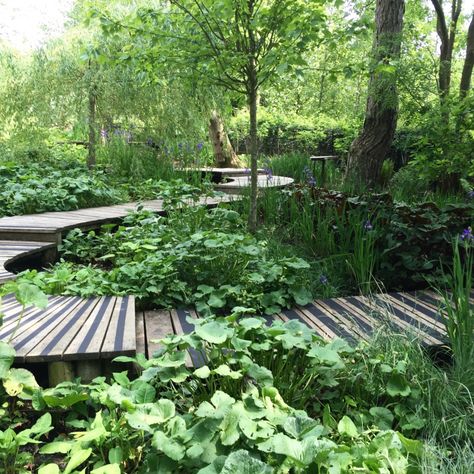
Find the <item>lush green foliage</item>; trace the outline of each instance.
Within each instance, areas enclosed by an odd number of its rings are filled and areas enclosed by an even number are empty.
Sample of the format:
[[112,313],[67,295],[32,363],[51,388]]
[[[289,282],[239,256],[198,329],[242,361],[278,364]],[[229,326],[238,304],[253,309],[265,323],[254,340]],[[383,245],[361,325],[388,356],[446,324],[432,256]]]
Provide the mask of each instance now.
[[54,165],[45,162],[20,165],[13,162],[4,162],[0,164],[0,206],[2,215],[13,215],[53,211],[71,210],[86,207],[115,204],[127,200],[127,195],[124,191],[108,186],[106,174],[99,172],[89,175],[83,165],[69,161],[64,161]]
[[[196,304],[197,308],[204,314],[224,308],[244,306],[271,313],[297,302],[305,305],[311,298],[305,273],[309,266],[306,262],[298,258],[278,258],[269,254],[265,241],[257,240],[246,232],[242,219],[236,211],[217,208],[208,212],[202,208],[188,208],[173,212],[167,217],[160,217],[145,211],[129,215],[118,229],[107,227],[99,235],[93,231],[86,234],[79,230],[72,231],[65,240],[61,248],[63,257],[70,261],[56,264],[49,272],[40,273],[30,272],[23,277],[32,280],[46,291],[53,294],[62,293],[86,296],[101,294],[133,294],[146,302],[165,306]],[[166,200],[175,200],[176,187],[171,187]],[[181,188],[180,200],[184,198]]]
[[328,276],[325,269],[332,269],[332,283],[346,279],[346,290],[354,291],[357,286],[366,285],[372,277],[388,289],[414,287],[425,284],[426,277],[441,274],[440,262],[451,266],[452,241],[471,225],[474,212],[474,204],[470,202],[446,204],[439,206],[432,202],[415,205],[394,202],[388,194],[369,194],[353,198],[349,194],[324,190],[308,184],[283,193],[267,193],[262,201],[261,210],[264,220],[272,234],[281,240],[297,245],[319,263],[322,272]]
[[[328,404],[322,413],[315,418],[286,404],[282,392],[298,403],[298,387],[301,383],[293,372],[293,362],[303,373],[308,392],[323,399],[338,385],[337,375],[354,356],[354,351],[342,342],[324,343],[304,326],[295,321],[266,328],[263,319],[245,318],[238,322],[233,317],[226,320],[201,320],[191,335],[164,339],[164,350],[148,361],[140,355],[136,360],[145,370],[136,380],[130,380],[126,372],[115,373],[109,383],[102,376],[87,386],[76,383],[64,383],[50,389],[42,390],[25,382],[14,393],[8,380],[14,352],[5,345],[0,346],[3,363],[1,377],[7,407],[13,409],[17,395],[30,400],[36,416],[46,411],[31,427],[21,431],[5,428],[11,421],[10,415],[2,418],[0,456],[6,473],[29,472],[26,466],[32,463],[41,464],[38,473],[71,473],[88,467],[91,473],[150,472],[198,472],[202,473],[271,472],[355,472],[362,467],[367,472],[405,473],[422,453],[422,444],[391,430],[390,409],[372,408],[366,417],[353,419],[337,407],[331,414]],[[208,357],[207,364],[196,368],[185,368],[186,350],[190,346]],[[393,382],[388,378],[387,390],[394,397],[407,390],[399,375]],[[127,363],[131,358],[121,357],[116,359]],[[292,374],[292,378],[285,380],[284,374]],[[48,442],[43,435],[51,431]],[[281,360],[272,357],[277,353],[282,356]]]

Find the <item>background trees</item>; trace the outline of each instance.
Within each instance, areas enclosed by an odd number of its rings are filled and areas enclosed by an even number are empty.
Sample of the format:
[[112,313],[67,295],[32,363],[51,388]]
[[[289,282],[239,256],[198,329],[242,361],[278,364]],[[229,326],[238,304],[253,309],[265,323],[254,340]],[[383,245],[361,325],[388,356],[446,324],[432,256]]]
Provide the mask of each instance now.
[[[376,183],[382,160],[392,158],[396,169],[409,160],[417,174],[439,184],[441,175],[451,176],[449,186],[468,174],[465,158],[471,144],[471,100],[469,92],[474,61],[474,35],[473,14],[464,2],[426,2],[406,0],[406,12],[401,43],[391,52],[382,49],[371,54],[376,27],[374,1],[328,2],[293,0],[253,1],[192,1],[176,0],[169,2],[77,1],[65,34],[29,55],[21,55],[4,45],[0,55],[0,132],[3,138],[28,147],[56,140],[73,140],[101,144],[100,132],[112,134],[118,130],[132,134],[134,143],[152,140],[157,153],[178,160],[185,154],[193,161],[214,153],[222,165],[235,161],[226,140],[209,139],[209,125],[214,137],[225,131],[241,156],[245,152],[252,157],[253,169],[264,165],[261,151],[268,153],[296,150],[309,154],[323,152],[345,154],[363,127],[368,91],[371,95],[372,122],[383,146],[377,148],[377,161],[371,162],[355,141],[347,175],[358,176],[363,185]],[[398,91],[398,130],[395,134],[395,148],[389,146],[394,124],[395,87]],[[374,113],[373,105],[393,112],[384,116]],[[193,158],[192,153],[201,142],[205,152]],[[218,132],[221,123],[211,118],[220,116],[226,128]],[[90,146],[89,162],[93,164],[94,146]],[[255,209],[253,205],[250,222],[255,223]],[[366,163],[366,172],[361,172],[360,163]]]

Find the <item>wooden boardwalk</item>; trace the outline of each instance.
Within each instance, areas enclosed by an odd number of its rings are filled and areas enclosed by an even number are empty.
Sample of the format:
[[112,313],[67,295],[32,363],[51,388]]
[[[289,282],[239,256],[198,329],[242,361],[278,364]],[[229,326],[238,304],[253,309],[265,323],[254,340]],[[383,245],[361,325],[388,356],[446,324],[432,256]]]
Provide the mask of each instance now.
[[110,359],[119,355],[134,355],[136,350],[135,321],[135,306],[134,297],[99,297],[86,299],[72,296],[50,296],[48,307],[43,310],[33,307],[26,308],[19,325],[18,323],[22,310],[21,306],[11,294],[2,299],[3,324],[0,328],[0,340],[9,341],[16,351],[15,361],[23,363]]
[[15,274],[7,270],[8,265],[12,264],[18,260],[33,256],[36,254],[44,254],[47,250],[56,250],[56,245],[53,243],[37,242],[0,240],[0,284],[15,278]]
[[[12,216],[0,218],[0,239],[4,240],[49,242],[60,243],[61,234],[66,231],[75,228],[88,229],[97,227],[103,224],[117,222],[136,209],[137,205],[141,204],[145,209],[160,213],[166,213],[162,200],[152,200],[139,203],[133,203],[82,209],[72,211],[50,212],[39,214]],[[234,201],[236,197],[232,195],[225,195],[217,198],[203,197],[198,201],[190,204],[214,207],[221,203]]]
[[[378,329],[389,326],[393,332],[410,335],[417,338],[425,345],[432,346],[445,344],[448,340],[442,317],[438,308],[442,302],[439,296],[429,291],[414,292],[379,294],[372,297],[357,296],[320,300],[316,300],[307,306],[299,306],[265,318],[269,325],[273,321],[297,320],[305,324],[326,340],[340,337],[354,343],[361,340],[368,340]],[[150,357],[160,348],[155,341],[169,334],[177,334],[190,333],[195,328],[188,318],[198,318],[196,311],[190,310],[175,309],[171,310],[149,311],[136,312],[137,352],[141,352]],[[200,364],[194,355],[191,351],[190,356],[194,364]],[[474,293],[471,301],[474,305]]]

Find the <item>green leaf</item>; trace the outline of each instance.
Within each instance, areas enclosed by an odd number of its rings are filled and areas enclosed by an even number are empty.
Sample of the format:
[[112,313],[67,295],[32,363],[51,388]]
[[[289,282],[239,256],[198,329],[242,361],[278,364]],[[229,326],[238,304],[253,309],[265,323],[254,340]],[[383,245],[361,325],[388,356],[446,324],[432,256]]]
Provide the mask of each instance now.
[[206,341],[210,343],[217,344],[221,344],[227,340],[233,334],[233,330],[222,323],[216,321],[212,321],[196,327],[196,331],[197,335]]
[[272,468],[263,462],[253,457],[246,450],[239,450],[233,452],[228,456],[219,474],[270,474],[274,472]]
[[46,294],[37,286],[31,283],[26,282],[18,283],[15,295],[18,301],[24,306],[35,306],[41,309],[46,308],[48,303],[48,298]]
[[152,445],[158,450],[163,452],[170,458],[176,461],[183,459],[185,452],[185,447],[174,439],[169,438],[164,432],[160,431],[156,431],[153,436]]
[[121,447],[116,447],[109,450],[108,458],[110,463],[113,464],[119,464],[124,460],[123,457],[123,451]]
[[64,471],[64,474],[69,474],[75,469],[85,462],[91,456],[92,452],[92,447],[87,449],[81,449],[75,452],[71,457]]
[[194,375],[199,378],[203,379],[208,378],[211,372],[208,366],[206,365],[203,366],[199,368],[194,371]]
[[39,388],[39,387],[32,373],[25,369],[21,368],[11,368],[6,376],[3,381],[4,388],[8,395],[12,396],[16,396],[23,392],[24,389],[29,390],[33,390]]
[[342,364],[342,361],[337,351],[330,348],[326,346],[322,346],[317,344],[315,344],[308,353],[308,357],[312,357],[317,359],[322,362],[333,364]]
[[68,453],[71,449],[74,443],[71,441],[57,441],[46,444],[39,449],[40,454],[55,454],[59,453],[64,454]]
[[418,440],[415,440],[407,438],[400,433],[396,433],[401,442],[404,447],[408,453],[418,457],[422,457],[424,448],[422,442]]
[[301,458],[303,450],[301,442],[297,440],[293,439],[282,433],[278,433],[268,440],[262,443],[258,444],[259,449],[266,452],[271,452],[288,456],[298,461]]
[[57,464],[49,463],[51,464],[48,464],[39,468],[38,473],[39,474],[60,474],[60,470]]
[[411,393],[411,389],[405,377],[401,374],[396,373],[392,373],[388,381],[387,386],[387,392],[389,395],[394,397],[397,396],[407,397]]
[[8,371],[13,363],[15,355],[15,350],[8,344],[6,342],[0,341],[0,379],[4,379]]
[[368,411],[374,418],[374,424],[378,427],[383,430],[391,430],[394,418],[392,412],[388,408],[382,407],[373,407]]
[[210,307],[217,308],[221,308],[225,306],[226,302],[225,298],[222,297],[215,293],[212,293],[207,302],[207,303]]
[[147,403],[151,403],[155,400],[156,396],[156,391],[153,386],[149,384],[144,382],[140,382],[139,386],[133,385],[133,392],[135,395],[135,402],[140,404]]
[[109,464],[104,466],[103,466],[96,469],[92,470],[90,474],[121,474],[121,469],[119,465],[120,464]]
[[359,435],[357,428],[353,421],[347,416],[343,416],[343,418],[339,421],[338,426],[338,432],[342,435],[346,435],[352,438],[357,438]]

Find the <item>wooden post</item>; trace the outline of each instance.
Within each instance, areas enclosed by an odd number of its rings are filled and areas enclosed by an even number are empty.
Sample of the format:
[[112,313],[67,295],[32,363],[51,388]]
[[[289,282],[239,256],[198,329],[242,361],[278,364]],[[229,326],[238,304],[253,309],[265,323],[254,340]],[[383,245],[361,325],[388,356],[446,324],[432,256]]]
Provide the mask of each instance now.
[[101,360],[79,360],[76,364],[76,368],[77,376],[81,378],[81,383],[90,383],[93,379],[102,375],[101,364]]
[[60,362],[50,362],[48,365],[48,372],[49,386],[53,387],[64,381],[72,381],[74,378],[74,370],[71,362],[58,361]]

